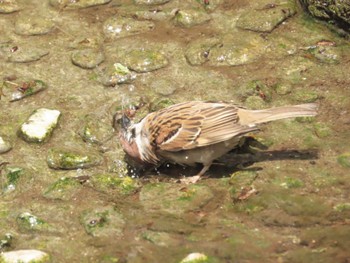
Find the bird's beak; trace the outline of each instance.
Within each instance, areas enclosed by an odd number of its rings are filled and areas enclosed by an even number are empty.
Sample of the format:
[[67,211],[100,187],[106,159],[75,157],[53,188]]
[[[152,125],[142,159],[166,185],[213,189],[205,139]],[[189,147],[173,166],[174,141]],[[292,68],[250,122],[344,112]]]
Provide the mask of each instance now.
[[131,121],[130,120],[126,115],[127,114],[123,114],[122,117],[121,122],[121,126],[123,130],[127,130],[130,125],[131,125]]

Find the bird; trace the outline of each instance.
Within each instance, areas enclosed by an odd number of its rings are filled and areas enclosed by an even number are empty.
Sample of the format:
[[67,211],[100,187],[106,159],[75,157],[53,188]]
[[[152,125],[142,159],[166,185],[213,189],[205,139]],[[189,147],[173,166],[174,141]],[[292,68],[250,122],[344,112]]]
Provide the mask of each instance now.
[[267,109],[257,110],[250,110],[230,103],[220,102],[188,101],[170,106],[148,114],[137,123],[133,123],[127,115],[123,114],[121,118],[121,127],[119,135],[119,141],[125,153],[135,161],[141,164],[150,164],[156,166],[165,162],[169,162],[183,165],[194,166],[198,163],[204,165],[198,174],[183,180],[186,183],[196,183],[208,170],[214,161],[228,152],[237,147],[242,137],[249,133],[258,131],[260,124],[282,119],[298,117],[314,116],[317,115],[317,104],[311,103],[288,106],[275,107]]

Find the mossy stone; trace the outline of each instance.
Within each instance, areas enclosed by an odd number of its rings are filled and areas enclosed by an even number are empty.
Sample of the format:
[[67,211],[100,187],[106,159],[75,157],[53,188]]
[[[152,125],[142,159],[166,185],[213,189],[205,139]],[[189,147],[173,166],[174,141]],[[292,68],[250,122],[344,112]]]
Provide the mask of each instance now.
[[337,161],[341,166],[346,168],[350,168],[350,152],[347,152],[342,154],[337,157]]

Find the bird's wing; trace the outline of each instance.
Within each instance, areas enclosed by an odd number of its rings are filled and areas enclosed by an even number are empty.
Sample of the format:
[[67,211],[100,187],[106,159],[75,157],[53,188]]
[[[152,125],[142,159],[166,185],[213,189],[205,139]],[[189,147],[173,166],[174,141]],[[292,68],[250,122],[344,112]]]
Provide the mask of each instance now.
[[256,127],[243,126],[239,124],[239,119],[237,114],[238,108],[234,105],[222,103],[200,102],[193,101],[175,105],[160,111],[156,112],[149,116],[149,130],[151,137],[151,144],[160,150],[171,151],[189,150],[198,147],[206,146],[218,143],[230,139],[235,136],[241,135],[257,129]]

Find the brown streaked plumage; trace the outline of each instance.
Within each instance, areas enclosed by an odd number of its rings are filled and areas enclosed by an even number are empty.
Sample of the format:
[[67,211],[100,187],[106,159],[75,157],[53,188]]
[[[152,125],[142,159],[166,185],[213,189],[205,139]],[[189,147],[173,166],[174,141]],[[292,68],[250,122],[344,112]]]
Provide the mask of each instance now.
[[249,110],[238,107],[232,104],[217,102],[211,102],[191,101],[173,105],[164,109],[149,114],[138,123],[132,125],[125,115],[120,136],[120,140],[124,151],[134,159],[142,163],[148,163],[156,165],[161,162],[166,161],[187,165],[203,164],[203,168],[198,175],[191,178],[190,182],[195,182],[207,171],[214,160],[220,157],[232,149],[236,147],[241,137],[250,132],[258,130],[256,124],[268,122],[281,119],[303,116],[316,116],[316,104],[305,104],[290,106],[279,107],[263,110]]

